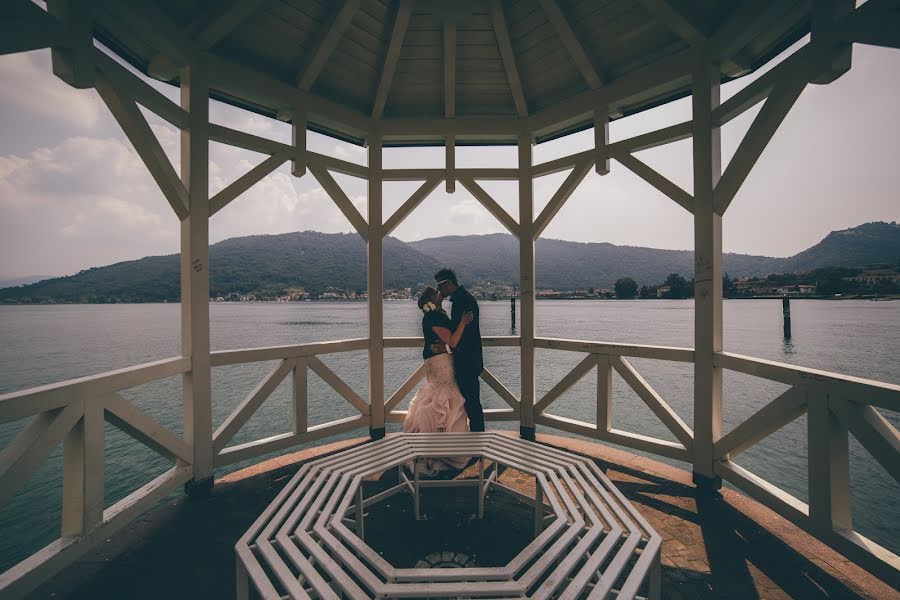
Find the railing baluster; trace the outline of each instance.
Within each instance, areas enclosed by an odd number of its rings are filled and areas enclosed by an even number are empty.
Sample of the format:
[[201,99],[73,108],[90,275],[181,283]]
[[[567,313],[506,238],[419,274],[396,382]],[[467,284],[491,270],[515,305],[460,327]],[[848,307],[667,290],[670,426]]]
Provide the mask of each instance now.
[[296,360],[293,370],[293,402],[294,424],[293,431],[295,434],[306,433],[308,426],[308,375],[306,358],[301,357]]
[[808,428],[809,515],[812,525],[817,531],[828,532],[834,529],[852,529],[850,498],[848,431],[828,408],[828,395],[817,395],[809,397]]
[[104,486],[104,404],[98,400],[85,401],[84,415],[66,435],[63,444],[63,491],[61,536],[75,536],[88,535],[103,523],[103,511],[105,507]]
[[598,432],[609,432],[611,428],[612,398],[612,366],[609,356],[605,354],[596,354],[597,364],[597,403],[596,424]]

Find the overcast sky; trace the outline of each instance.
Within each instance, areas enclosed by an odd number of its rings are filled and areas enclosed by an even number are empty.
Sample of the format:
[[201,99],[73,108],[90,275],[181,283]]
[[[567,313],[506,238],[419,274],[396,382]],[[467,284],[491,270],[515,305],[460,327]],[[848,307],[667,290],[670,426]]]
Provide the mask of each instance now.
[[[49,51],[0,56],[0,278],[70,274],[89,267],[179,251],[179,223],[145,168],[94,90],[73,90],[51,75]],[[855,46],[852,71],[830,86],[808,86],[746,181],[723,219],[725,251],[788,257],[818,242],[830,231],[877,220],[900,220],[900,113],[900,51]],[[691,215],[614,161],[611,174],[601,177],[592,171],[544,233],[547,238],[691,250],[693,239]],[[294,179],[285,165],[216,215],[210,224],[211,242],[237,236],[308,230],[348,233],[351,227],[310,175]],[[460,185],[452,196],[441,186],[392,234],[404,241],[451,234],[473,234],[505,231]],[[613,142],[690,118],[690,101],[686,99],[611,124]],[[692,191],[690,139],[636,155],[687,190]],[[216,192],[265,158],[252,152],[211,144],[210,193]],[[210,117],[215,122],[289,143],[290,126],[213,102]],[[457,166],[516,166],[515,148],[459,148]],[[443,148],[385,150],[385,167],[442,167]],[[593,141],[592,131],[535,147],[535,161],[540,162],[589,148]],[[313,134],[308,144],[311,150],[363,163],[366,150]],[[760,106],[723,128],[723,162],[729,159]],[[178,165],[178,132],[151,114],[147,117],[174,164]],[[483,184],[514,217],[518,217],[515,182]],[[385,219],[418,185],[393,183],[385,185]],[[536,211],[540,210],[563,180],[565,173],[536,180]],[[336,177],[365,217],[365,184],[359,179]],[[741,88],[750,78],[723,85],[723,100]],[[167,96],[177,101],[177,89],[153,82]]]

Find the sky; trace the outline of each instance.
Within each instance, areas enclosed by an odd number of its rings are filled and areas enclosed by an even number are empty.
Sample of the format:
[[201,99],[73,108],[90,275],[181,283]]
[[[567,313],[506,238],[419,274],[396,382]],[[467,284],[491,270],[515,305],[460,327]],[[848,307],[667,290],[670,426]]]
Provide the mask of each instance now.
[[[153,255],[179,253],[179,222],[146,169],[94,90],[73,90],[51,74],[49,49],[0,58],[0,279],[71,274],[87,268]],[[782,257],[796,254],[821,240],[829,232],[870,221],[900,221],[900,172],[896,161],[900,143],[900,51],[856,45],[852,70],[830,86],[808,85],[735,198],[722,221],[724,251]],[[613,160],[611,174],[602,177],[592,171],[545,231],[544,238],[673,249],[693,248],[693,216]],[[298,231],[351,232],[351,226],[310,174],[296,179],[284,165],[210,219],[211,243],[237,236]],[[446,194],[442,184],[392,235],[406,241],[445,235],[506,232],[459,184],[455,194]],[[690,99],[683,99],[610,124],[611,142],[690,119]],[[214,143],[210,147],[210,191],[212,195],[264,159],[263,155]],[[211,101],[211,121],[290,144],[290,125]],[[691,193],[691,139],[635,154]],[[384,167],[443,167],[443,148],[385,149]],[[458,148],[457,167],[516,166],[516,149],[510,148]],[[585,149],[593,145],[593,133],[588,131],[534,147],[536,164]],[[365,164],[365,149],[310,133],[310,150]],[[722,128],[723,166],[730,159],[761,104]],[[180,140],[176,129],[145,110],[151,126],[177,170]],[[518,215],[515,182],[486,182],[482,184],[515,219]],[[416,189],[418,183],[385,183],[384,220]],[[535,180],[535,212],[540,211],[565,178],[565,172]],[[365,182],[337,174],[336,179],[366,218]],[[723,102],[762,72],[722,86]],[[177,102],[177,89],[154,81],[155,87]]]

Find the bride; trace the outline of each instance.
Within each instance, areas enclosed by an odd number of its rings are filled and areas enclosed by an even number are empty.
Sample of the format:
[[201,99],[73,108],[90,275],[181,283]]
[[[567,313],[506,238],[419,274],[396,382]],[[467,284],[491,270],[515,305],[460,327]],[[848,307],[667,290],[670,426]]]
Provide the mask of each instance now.
[[[443,298],[439,291],[427,286],[419,298],[418,305],[423,312],[422,327],[424,338],[425,382],[412,399],[402,430],[407,433],[448,432],[469,432],[465,402],[455,380],[453,366],[453,358],[446,350],[436,353],[432,349],[432,345],[455,347],[461,338],[465,328],[473,319],[473,314],[469,312],[464,314],[458,326],[453,330],[451,321],[441,306]],[[468,459],[432,458],[420,462],[420,473],[435,474],[447,468],[464,468]]]

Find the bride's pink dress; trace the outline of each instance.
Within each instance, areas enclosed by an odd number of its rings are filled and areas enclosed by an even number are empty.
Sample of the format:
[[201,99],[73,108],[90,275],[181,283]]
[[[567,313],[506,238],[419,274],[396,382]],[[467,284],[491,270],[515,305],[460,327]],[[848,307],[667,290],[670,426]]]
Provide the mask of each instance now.
[[[453,432],[469,432],[465,402],[455,380],[451,354],[439,354],[425,360],[425,382],[416,393],[410,404],[404,423],[403,432],[408,433]],[[419,473],[434,474],[449,467],[462,468],[467,464],[467,457],[444,457],[419,460]]]

